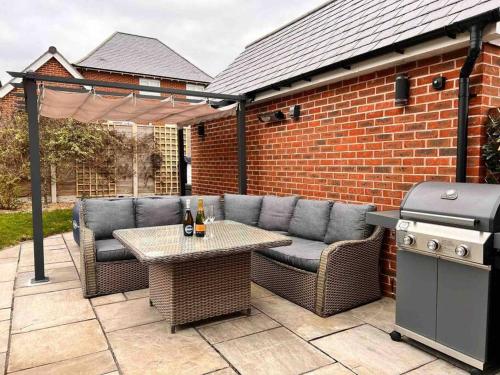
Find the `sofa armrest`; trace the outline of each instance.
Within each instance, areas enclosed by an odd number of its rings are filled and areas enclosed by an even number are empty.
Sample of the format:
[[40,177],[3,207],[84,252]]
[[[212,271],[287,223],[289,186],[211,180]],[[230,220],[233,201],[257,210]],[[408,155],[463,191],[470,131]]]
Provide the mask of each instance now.
[[96,264],[96,258],[95,237],[94,232],[85,225],[83,210],[81,208],[80,213],[79,231],[80,235],[80,276],[82,284],[83,293],[85,297],[91,297],[98,294],[97,287]]
[[380,298],[381,294],[379,274],[380,264],[380,254],[384,232],[383,227],[376,227],[368,239],[341,241],[332,244],[322,252],[318,273],[316,303],[316,310],[319,315],[327,316]]

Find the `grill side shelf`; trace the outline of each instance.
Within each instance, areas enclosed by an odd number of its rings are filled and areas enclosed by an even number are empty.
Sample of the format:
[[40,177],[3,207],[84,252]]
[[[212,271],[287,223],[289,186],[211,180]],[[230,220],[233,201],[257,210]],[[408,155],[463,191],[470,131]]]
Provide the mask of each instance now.
[[368,212],[366,215],[366,219],[367,223],[372,225],[379,226],[383,227],[387,229],[395,229],[398,222],[400,218],[400,210],[392,210],[390,211],[382,211]]

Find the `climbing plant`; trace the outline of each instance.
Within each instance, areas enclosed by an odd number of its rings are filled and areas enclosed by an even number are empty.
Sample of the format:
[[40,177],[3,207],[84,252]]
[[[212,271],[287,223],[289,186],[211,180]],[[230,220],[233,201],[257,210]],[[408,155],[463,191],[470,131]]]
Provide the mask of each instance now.
[[486,125],[487,140],[482,149],[482,155],[487,169],[486,182],[496,184],[500,183],[500,108],[492,109],[488,112],[488,119]]

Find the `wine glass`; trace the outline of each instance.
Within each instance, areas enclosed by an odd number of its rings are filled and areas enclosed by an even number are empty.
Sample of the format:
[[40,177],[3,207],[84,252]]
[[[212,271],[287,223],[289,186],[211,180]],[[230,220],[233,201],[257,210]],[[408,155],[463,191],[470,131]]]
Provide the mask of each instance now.
[[214,206],[212,205],[208,205],[205,214],[205,220],[204,222],[206,226],[207,236],[209,238],[213,238],[214,234],[212,233],[212,229],[209,229],[215,220],[215,213]]

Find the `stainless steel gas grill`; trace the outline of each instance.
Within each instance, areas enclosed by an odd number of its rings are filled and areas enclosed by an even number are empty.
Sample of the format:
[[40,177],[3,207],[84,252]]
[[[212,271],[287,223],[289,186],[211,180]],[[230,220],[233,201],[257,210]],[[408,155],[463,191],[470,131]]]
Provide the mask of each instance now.
[[499,236],[495,237],[500,231],[500,185],[425,182],[416,185],[408,192],[402,204],[396,224],[397,261],[396,328],[391,334],[392,340],[400,340],[402,334],[481,370],[500,359],[500,308],[500,290],[498,286],[500,273]]

